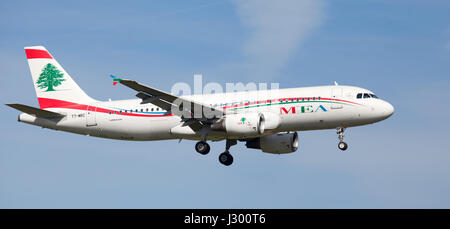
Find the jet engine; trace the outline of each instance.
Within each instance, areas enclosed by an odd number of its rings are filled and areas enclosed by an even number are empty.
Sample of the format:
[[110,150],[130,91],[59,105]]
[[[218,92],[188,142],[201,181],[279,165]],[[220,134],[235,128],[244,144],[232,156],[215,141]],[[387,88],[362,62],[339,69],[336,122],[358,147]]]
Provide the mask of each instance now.
[[249,139],[246,144],[247,148],[260,149],[264,152],[269,153],[276,154],[280,154],[291,153],[296,151],[298,147],[298,135],[296,131],[292,133],[281,133],[264,136],[259,138]]
[[263,135],[265,128],[265,119],[263,114],[257,113],[244,113],[242,114],[228,114],[224,116],[217,122],[211,125],[211,129],[216,130],[221,130],[225,131],[229,135],[241,137],[254,136]]

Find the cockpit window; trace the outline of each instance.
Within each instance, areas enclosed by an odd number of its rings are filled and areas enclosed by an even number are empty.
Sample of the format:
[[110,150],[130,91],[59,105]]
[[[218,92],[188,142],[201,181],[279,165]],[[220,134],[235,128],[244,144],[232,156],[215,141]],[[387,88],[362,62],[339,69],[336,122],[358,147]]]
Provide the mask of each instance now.
[[363,93],[358,93],[356,97],[358,99],[365,98],[363,99],[370,98],[378,98],[375,94]]

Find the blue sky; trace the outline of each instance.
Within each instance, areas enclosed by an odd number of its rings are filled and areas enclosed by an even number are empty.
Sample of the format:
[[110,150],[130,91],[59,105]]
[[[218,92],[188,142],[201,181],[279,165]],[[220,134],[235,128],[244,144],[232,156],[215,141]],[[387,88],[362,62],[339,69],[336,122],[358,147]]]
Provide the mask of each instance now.
[[338,140],[334,130],[300,132],[300,149],[290,155],[271,155],[248,149],[242,143],[231,149],[236,162],[229,168],[218,164],[217,155],[224,150],[224,142],[212,143],[211,153],[205,157],[194,152],[194,141],[129,142],[95,138],[39,128],[16,122],[18,112],[6,106],[1,107],[0,170],[0,208],[450,208],[450,152],[446,143],[449,139],[450,55],[450,3],[446,1],[367,0],[251,1],[195,1],[77,1],[71,2],[51,1],[5,1],[0,6],[0,92],[1,104],[16,102],[38,106],[23,48],[32,45],[44,45],[89,95],[100,100],[133,98],[135,92],[120,86],[112,87],[109,73],[125,76],[167,91],[177,82],[193,83],[192,74],[201,73],[205,82],[279,82],[281,88],[332,84],[335,80],[341,84],[360,86],[371,90],[394,105],[396,110],[391,118],[377,124],[347,129],[346,137],[349,148],[345,153],[337,149]]

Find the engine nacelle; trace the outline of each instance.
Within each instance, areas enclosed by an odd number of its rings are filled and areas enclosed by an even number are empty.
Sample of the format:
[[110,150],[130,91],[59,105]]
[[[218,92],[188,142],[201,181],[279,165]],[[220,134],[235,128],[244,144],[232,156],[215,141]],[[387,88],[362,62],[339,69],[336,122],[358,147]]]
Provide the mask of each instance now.
[[269,135],[258,138],[247,140],[246,144],[247,148],[261,149],[263,152],[275,154],[282,154],[295,152],[298,148],[298,136],[297,131],[293,133],[281,133]]
[[216,130],[224,130],[229,135],[237,136],[241,137],[256,136],[263,134],[265,129],[265,119],[263,114],[257,113],[244,113],[242,114],[228,114],[223,117],[220,121],[211,125],[211,129]]

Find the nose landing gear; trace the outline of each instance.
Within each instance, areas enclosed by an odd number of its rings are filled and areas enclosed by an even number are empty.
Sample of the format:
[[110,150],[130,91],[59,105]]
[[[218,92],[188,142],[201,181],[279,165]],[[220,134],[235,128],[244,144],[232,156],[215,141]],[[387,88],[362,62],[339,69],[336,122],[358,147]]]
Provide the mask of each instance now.
[[338,148],[344,151],[344,149],[345,151],[348,147],[347,143],[343,142],[339,142],[338,144]]
[[341,127],[338,127],[337,130],[338,137],[339,139],[338,148],[343,151],[345,151],[348,147],[347,142],[346,144],[343,140],[344,136],[343,132],[344,133],[345,128]]

